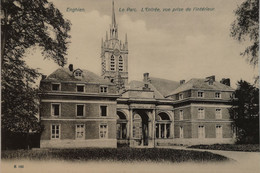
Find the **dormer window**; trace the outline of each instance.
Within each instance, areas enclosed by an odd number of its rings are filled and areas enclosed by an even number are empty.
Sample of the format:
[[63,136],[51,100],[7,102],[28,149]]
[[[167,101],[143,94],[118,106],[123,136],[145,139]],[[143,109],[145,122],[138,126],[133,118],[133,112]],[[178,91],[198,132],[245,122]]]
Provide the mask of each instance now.
[[182,100],[184,98],[182,93],[180,94],[179,95],[179,100]]
[[82,70],[78,69],[77,68],[74,72],[74,74],[75,78],[80,79],[82,78]]
[[76,78],[78,76],[82,76],[82,73],[80,72],[75,72],[75,74]]

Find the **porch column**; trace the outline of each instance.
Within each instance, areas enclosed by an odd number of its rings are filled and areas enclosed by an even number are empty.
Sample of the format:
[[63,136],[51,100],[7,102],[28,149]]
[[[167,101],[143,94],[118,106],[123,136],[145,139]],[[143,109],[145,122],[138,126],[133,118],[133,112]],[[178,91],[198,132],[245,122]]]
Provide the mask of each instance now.
[[161,138],[161,124],[158,124],[159,130],[159,138]]
[[129,109],[129,120],[128,127],[129,131],[128,129],[129,138],[130,146],[133,146],[132,142],[133,136],[133,110],[131,109]]
[[155,133],[156,135],[156,130],[155,117],[156,117],[155,113],[155,109],[153,109],[152,112],[152,135],[153,147],[157,146],[156,145],[155,140],[156,138]]
[[166,136],[167,134],[166,123],[164,125],[165,132],[164,130],[164,138],[168,138]]

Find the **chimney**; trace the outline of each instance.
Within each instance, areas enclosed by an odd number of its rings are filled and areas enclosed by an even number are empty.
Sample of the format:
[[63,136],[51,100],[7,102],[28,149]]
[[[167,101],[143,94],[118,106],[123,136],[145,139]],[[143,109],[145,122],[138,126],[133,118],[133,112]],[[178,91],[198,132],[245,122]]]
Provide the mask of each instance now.
[[181,85],[185,83],[185,80],[180,80],[180,85]]
[[230,78],[221,78],[223,79],[219,82],[225,85],[230,86]]
[[42,75],[42,79],[41,80],[47,79],[46,78],[47,76],[46,75]]
[[73,64],[70,64],[69,66],[69,70],[72,71],[73,71]]
[[143,77],[144,75],[143,82],[149,82],[149,73],[145,73],[144,72]]
[[215,75],[210,76],[205,78],[208,79],[210,82],[210,80],[214,82],[215,80]]

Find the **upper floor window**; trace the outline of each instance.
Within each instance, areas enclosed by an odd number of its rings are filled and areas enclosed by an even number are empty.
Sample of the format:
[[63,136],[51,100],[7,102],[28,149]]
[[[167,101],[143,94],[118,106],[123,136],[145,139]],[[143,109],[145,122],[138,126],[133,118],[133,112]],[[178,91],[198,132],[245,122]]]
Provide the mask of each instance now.
[[60,125],[51,125],[51,138],[54,139],[59,139],[60,137]]
[[85,128],[84,124],[77,124],[76,127],[76,139],[84,139],[85,137]]
[[84,105],[76,105],[76,110],[77,116],[84,116]]
[[58,83],[53,83],[52,86],[52,90],[55,91],[59,91],[60,89],[60,84]]
[[51,104],[51,115],[54,116],[60,116],[60,110],[61,112],[60,108],[60,104],[58,103],[54,103],[56,104]]
[[108,91],[108,87],[106,86],[101,86],[100,88],[100,92],[103,93],[107,93]]
[[204,112],[204,108],[199,108],[198,111],[198,119],[204,119],[205,118],[204,114],[205,116]]
[[198,91],[198,95],[197,96],[201,98],[204,97],[204,92],[202,91]]
[[84,87],[85,89],[84,85],[77,85],[77,92],[84,92]]
[[222,119],[222,110],[219,108],[217,108],[216,111],[216,119]]
[[107,106],[100,106],[100,110],[101,116],[107,116]]
[[216,92],[215,94],[215,98],[221,98],[221,93],[220,92]]
[[183,110],[179,110],[179,120],[183,120]]
[[180,93],[179,96],[179,100],[182,100],[184,98],[182,93]]

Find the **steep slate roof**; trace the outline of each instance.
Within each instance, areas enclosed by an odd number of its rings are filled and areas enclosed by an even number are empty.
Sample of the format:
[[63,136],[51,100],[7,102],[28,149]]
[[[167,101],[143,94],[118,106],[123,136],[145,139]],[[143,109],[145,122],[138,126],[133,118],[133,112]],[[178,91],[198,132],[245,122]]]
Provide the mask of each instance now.
[[[45,80],[50,80],[67,81],[79,81],[91,83],[104,84],[111,84],[109,80],[107,79],[105,79],[92,72],[87,70],[81,69],[82,71],[82,77],[81,79],[75,78],[72,71],[71,71],[67,68],[59,68],[48,76]],[[76,70],[78,70],[77,68]]]
[[[179,86],[178,82],[168,80],[159,78],[156,78],[150,77],[150,82],[148,82],[149,86],[154,93],[155,94],[155,98],[160,99],[166,98],[165,97],[165,96],[173,91]],[[145,82],[139,81],[134,81],[136,80],[129,82],[130,89],[133,89],[142,90],[142,89],[144,86]]]
[[178,88],[168,95],[168,96],[176,94],[181,92],[184,91],[192,89],[199,89],[204,90],[202,89],[211,90],[230,91],[234,91],[235,90],[231,87],[216,81],[214,81],[213,85],[209,85],[208,80],[209,79],[200,79],[194,78],[179,86]]
[[180,86],[179,82],[168,80],[160,78],[158,78],[150,77],[151,82],[154,87],[165,97],[166,96]]

